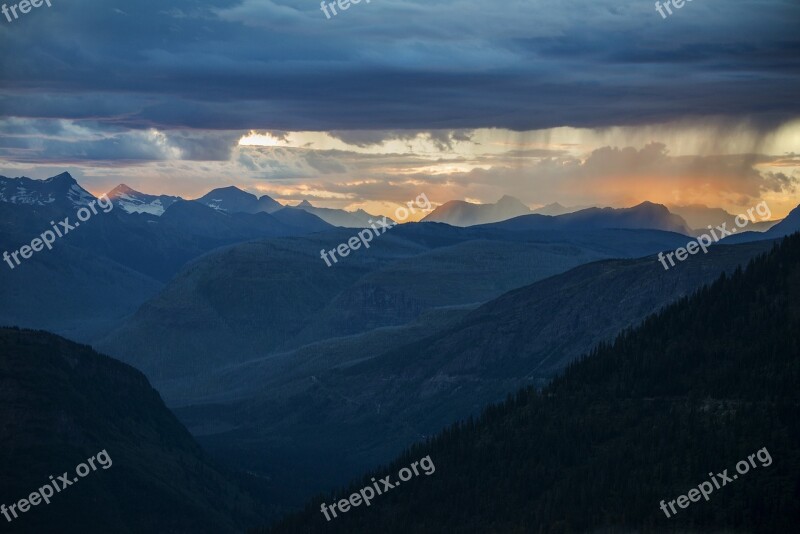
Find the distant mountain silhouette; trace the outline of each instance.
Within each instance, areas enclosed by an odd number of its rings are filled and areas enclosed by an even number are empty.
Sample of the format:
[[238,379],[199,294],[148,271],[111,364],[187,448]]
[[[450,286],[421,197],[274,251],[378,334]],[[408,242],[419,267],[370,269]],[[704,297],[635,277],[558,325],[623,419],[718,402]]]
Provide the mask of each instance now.
[[583,231],[607,228],[632,229],[651,229],[675,232],[689,235],[691,230],[682,218],[669,212],[665,206],[648,202],[644,202],[634,207],[617,209],[613,208],[590,208],[567,214],[553,217],[535,214],[522,216],[484,226],[497,229],[510,230],[570,230]]
[[[750,225],[744,228],[745,232],[739,232],[727,237],[722,241],[726,244],[730,244],[782,238],[794,233],[800,231],[800,205],[788,213],[787,217],[764,232],[759,232],[749,231]],[[737,228],[734,224],[733,229]],[[728,230],[732,229],[729,225]]]
[[735,217],[735,215],[728,212],[721,208],[711,208],[705,205],[700,204],[682,205],[671,205],[667,206],[670,211],[682,217],[692,229],[703,229],[710,225],[720,225],[724,222],[732,222]]
[[800,231],[800,206],[798,206],[789,213],[786,218],[771,228],[771,229],[764,233],[765,236],[773,239],[787,236],[799,231]]
[[236,477],[213,463],[168,409],[140,371],[46,332],[0,328],[0,426],[3,430],[0,445],[4,466],[0,474],[1,501],[9,505],[49,482],[48,477],[68,472],[71,481],[77,465],[105,449],[112,464],[105,470],[96,462],[97,469],[53,496],[49,504],[41,503],[9,524],[2,518],[3,532],[79,532],[91,534],[161,532],[235,533],[264,520],[265,513],[251,496],[240,487]]
[[351,212],[343,210],[315,207],[308,200],[304,200],[294,208],[302,210],[317,216],[332,226],[352,228],[367,228],[377,220],[382,218],[376,215],[372,215],[361,209]]
[[424,222],[441,222],[456,226],[464,227],[501,221],[522,215],[531,213],[530,209],[517,199],[510,196],[503,196],[496,204],[476,204],[458,200],[450,201],[438,207],[423,219]]
[[[729,229],[735,227],[735,219],[737,215],[728,212],[720,208],[711,208],[701,204],[693,204],[684,206],[675,206],[671,205],[667,207],[671,212],[682,217],[693,230],[696,235],[708,232],[708,226],[716,227],[725,223]],[[780,221],[759,221],[748,225],[748,230],[762,232],[769,229]]]
[[240,241],[262,237],[302,234],[331,227],[315,217],[311,216],[297,218],[293,221],[285,215],[278,215],[283,209],[271,214],[263,212],[228,212],[212,208],[196,201],[181,201],[175,203],[166,210],[160,221],[164,227],[199,237],[216,240],[220,243]]
[[557,202],[549,204],[534,210],[530,213],[537,214],[553,216],[563,215],[568,213],[572,213],[587,208],[577,207],[566,207]]
[[271,216],[288,227],[295,229],[290,235],[294,234],[299,235],[330,230],[335,226],[328,222],[319,216],[304,210],[291,207],[285,207],[271,213]]

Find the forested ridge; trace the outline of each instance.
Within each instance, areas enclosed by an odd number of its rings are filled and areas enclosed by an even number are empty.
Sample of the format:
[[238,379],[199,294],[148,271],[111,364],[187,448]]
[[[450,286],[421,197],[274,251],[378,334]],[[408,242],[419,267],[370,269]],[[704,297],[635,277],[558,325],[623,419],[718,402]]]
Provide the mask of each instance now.
[[[438,533],[443,532],[509,533],[604,532],[795,532],[800,522],[800,426],[797,415],[800,399],[800,234],[795,234],[730,276],[725,276],[620,335],[613,343],[598,346],[543,390],[527,389],[486,410],[480,418],[455,425],[428,443],[414,447],[395,462],[354,483],[349,490],[317,498],[305,510],[275,526],[271,533],[328,532]],[[377,498],[368,509],[361,505],[328,523],[318,509],[322,502],[333,502],[368,484],[370,477],[390,474],[428,454],[436,464],[436,474],[418,478]],[[673,499],[725,469],[735,473],[736,463],[766,446],[774,463],[751,471],[668,519],[659,508],[660,501]]]

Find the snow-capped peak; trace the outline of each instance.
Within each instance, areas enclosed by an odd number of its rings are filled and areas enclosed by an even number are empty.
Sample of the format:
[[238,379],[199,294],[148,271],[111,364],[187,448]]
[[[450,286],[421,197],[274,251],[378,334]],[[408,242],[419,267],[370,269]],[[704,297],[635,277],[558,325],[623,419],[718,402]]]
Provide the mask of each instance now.
[[182,199],[179,197],[164,195],[155,196],[139,192],[124,184],[120,184],[107,194],[108,198],[117,206],[127,213],[146,213],[157,216],[161,216],[167,208],[177,201]]
[[25,177],[11,178],[0,176],[0,202],[6,202],[16,204],[45,206],[49,205],[64,204],[64,208],[68,207],[73,208],[88,205],[91,201],[96,199],[92,194],[80,187],[69,173],[65,172],[44,180],[37,180]]

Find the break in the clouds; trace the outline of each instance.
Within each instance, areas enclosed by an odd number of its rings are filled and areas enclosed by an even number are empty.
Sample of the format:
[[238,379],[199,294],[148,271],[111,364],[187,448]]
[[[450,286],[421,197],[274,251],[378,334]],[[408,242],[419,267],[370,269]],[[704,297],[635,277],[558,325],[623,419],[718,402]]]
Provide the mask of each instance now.
[[60,165],[68,167],[93,192],[104,192],[123,182],[146,192],[199,196],[217,186],[234,185],[290,203],[306,200],[325,206],[388,212],[392,203],[401,203],[423,191],[437,204],[457,197],[489,203],[504,195],[514,195],[532,207],[553,202],[571,205],[627,206],[646,200],[671,204],[703,203],[733,209],[767,198],[777,214],[785,213],[798,204],[797,182],[800,178],[800,159],[794,149],[800,146],[800,121],[793,121],[769,131],[725,120],[596,129],[560,128],[519,132],[501,129],[409,131],[391,130],[313,132],[253,130],[248,131],[130,130],[83,122],[15,119],[0,121],[0,154],[6,161],[6,174],[26,174],[44,178]]

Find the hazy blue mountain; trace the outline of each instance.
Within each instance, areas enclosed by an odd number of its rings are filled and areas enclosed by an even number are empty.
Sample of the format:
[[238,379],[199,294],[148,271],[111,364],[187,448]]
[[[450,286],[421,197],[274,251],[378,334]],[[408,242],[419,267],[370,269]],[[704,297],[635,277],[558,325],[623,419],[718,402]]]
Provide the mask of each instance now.
[[167,405],[174,408],[195,405],[232,403],[260,395],[267,389],[290,391],[295,389],[304,390],[309,377],[315,373],[351,365],[355,362],[367,360],[394,347],[406,345],[410,340],[430,336],[453,326],[467,314],[479,305],[466,305],[438,308],[422,313],[415,321],[399,326],[381,327],[365,332],[323,340],[305,345],[298,348],[230,365],[205,373],[162,381],[159,390]]
[[285,207],[271,213],[271,216],[288,227],[295,228],[302,231],[294,232],[300,235],[315,232],[330,230],[332,226],[337,226],[327,222],[321,217],[315,214],[303,210],[290,207]]
[[764,234],[772,238],[784,237],[800,231],[800,206],[798,206],[789,213],[786,218],[777,224],[767,232]]
[[[192,201],[175,201],[160,217],[147,213],[128,213],[117,206],[106,214],[101,209],[82,225],[55,241],[52,250],[43,249],[12,270],[5,262],[0,263],[3,274],[0,281],[0,324],[47,329],[77,340],[86,341],[97,338],[113,328],[151,297],[189,261],[216,248],[254,239],[276,236],[304,235],[332,227],[315,216],[301,211],[280,211],[272,215],[265,213],[225,213]],[[52,227],[49,221],[62,221],[66,216],[74,225],[76,209],[94,199],[65,173],[47,180],[3,179],[5,200],[0,202],[0,251],[15,252]]]
[[373,223],[382,217],[372,215],[361,209],[351,212],[339,209],[333,209],[316,207],[306,200],[294,207],[315,215],[329,224],[337,227],[356,228],[367,228]]
[[464,227],[501,221],[522,215],[531,213],[530,209],[516,198],[509,196],[503,196],[496,204],[476,204],[458,200],[450,201],[438,207],[422,220],[426,222],[442,222],[455,226]]
[[581,207],[566,207],[557,202],[555,202],[536,209],[531,211],[531,213],[544,215],[555,216],[562,215],[575,212],[587,208]]
[[[130,214],[116,208],[106,213],[101,209],[80,227],[69,231],[67,235],[54,241],[53,249],[70,246],[104,258],[148,277],[163,281],[169,278],[182,264],[217,245],[198,242],[196,238],[165,230],[158,217],[147,214]],[[7,250],[14,251],[27,244],[44,232],[52,229],[51,221],[61,221],[67,218],[75,225],[77,208],[97,199],[80,187],[67,172],[46,180],[10,180],[5,192],[13,190],[15,195],[4,197],[6,201],[0,202],[0,209],[8,212],[0,221],[0,237],[6,244]],[[54,252],[45,250],[35,255],[30,261]],[[22,189],[29,194],[21,201],[19,195]],[[69,264],[62,264],[61,269],[70,270]]]
[[[569,532],[748,532],[768,534],[795,532],[800,516],[800,500],[794,498],[800,478],[800,452],[797,447],[800,364],[800,235],[794,235],[768,254],[757,259],[744,272],[738,270],[647,319],[642,325],[592,350],[544,390],[526,389],[485,410],[480,418],[467,420],[409,449],[389,465],[378,467],[344,487],[313,499],[302,512],[267,531],[271,534],[367,533],[516,532],[564,533]],[[334,503],[387,474],[396,482],[399,469],[428,456],[435,465],[435,474],[416,478],[375,498],[371,507],[361,506],[328,522],[320,512],[321,502]],[[705,499],[690,492],[702,484]]]
[[[67,244],[62,244],[45,254],[38,253],[11,271],[4,262],[0,266],[0,324],[48,330],[73,339],[87,342],[117,327],[143,303],[157,294],[163,285],[155,280],[106,258]],[[8,242],[0,236],[0,248],[5,249]],[[0,206],[0,217],[10,213]]]
[[567,214],[553,217],[535,214],[522,216],[496,223],[483,226],[487,227],[506,230],[567,230],[584,231],[607,228],[630,229],[650,229],[681,233],[686,235],[690,234],[691,230],[682,218],[670,212],[665,206],[648,202],[644,202],[636,206],[629,208],[590,208]]
[[[731,272],[772,244],[764,242],[732,247],[717,246],[712,252],[665,272],[655,257],[594,262],[502,295],[472,311],[455,309],[448,316],[442,312],[427,332],[415,323],[386,332],[382,347],[376,331],[343,339],[325,341],[283,354],[270,355],[178,383],[162,382],[160,387],[180,393],[174,399],[187,407],[176,410],[180,418],[211,452],[238,467],[257,472],[277,482],[275,488],[293,488],[284,498],[335,487],[346,481],[349,473],[379,465],[413,442],[422,440],[458,419],[474,414],[523,385],[543,385],[597,342],[611,339],[625,328],[638,324],[643,318],[717,278],[724,271]],[[326,460],[332,456],[338,458],[335,466]]]
[[[776,239],[790,235],[796,232],[800,231],[800,205],[788,213],[787,217],[764,232],[757,232],[749,231],[738,233],[725,238],[723,243],[730,244]],[[749,230],[750,225],[744,229]]]
[[709,225],[720,225],[724,222],[730,226],[737,215],[728,212],[721,208],[711,208],[705,205],[700,204],[682,205],[669,205],[668,208],[671,212],[682,217],[691,229],[705,229]]
[[109,258],[121,264],[160,281],[168,281],[189,261],[216,248],[249,240],[273,236],[302,235],[317,231],[323,222],[318,220],[308,221],[309,227],[289,225],[266,213],[228,213],[213,209],[193,201],[179,201],[170,206],[161,217],[144,214],[130,214],[117,210],[94,217],[77,231],[67,236],[70,244]]
[[512,289],[600,258],[641,256],[685,244],[685,237],[663,232],[635,231],[611,231],[574,234],[575,244],[566,233],[548,236],[550,240],[523,232],[461,229],[446,225],[425,223],[403,225],[375,238],[369,249],[359,249],[329,268],[320,257],[320,249],[330,249],[354,235],[352,230],[340,230],[303,237],[243,244],[204,256],[174,278],[161,294],[144,305],[122,328],[98,342],[103,351],[138,367],[156,382],[262,356],[334,336],[348,335],[383,326],[396,326],[413,320],[423,312],[438,307],[482,303]]
[[266,195],[259,198],[234,186],[228,187],[214,189],[196,201],[223,212],[232,213],[255,213],[262,212],[271,213],[285,207],[270,197]]
[[299,216],[285,213],[283,208],[272,214],[262,212],[248,213],[217,210],[195,201],[182,201],[174,204],[166,210],[160,221],[161,227],[194,236],[218,241],[217,245],[228,244],[234,242],[273,236],[301,235],[331,227],[316,217],[304,214]]
[[[326,243],[309,239],[282,239],[241,244],[212,253],[194,262],[176,276],[158,296],[144,304],[128,322],[95,345],[146,372],[151,378],[164,378],[265,354],[286,342],[311,321],[320,309],[339,292],[363,275],[367,269],[356,261],[330,268],[319,258],[319,251]],[[347,239],[343,234],[338,242]]]
[[165,195],[152,195],[146,194],[136,191],[124,184],[120,184],[107,194],[107,197],[112,200],[117,207],[128,213],[146,213],[157,216],[162,215],[166,209],[176,202],[183,200],[181,197]]
[[[28,259],[22,259],[19,266],[12,260],[13,269],[4,261],[0,263],[0,324],[50,330],[77,340],[88,341],[120,324],[124,318],[134,312],[142,303],[156,294],[163,284],[147,275],[121,264],[91,248],[82,248],[68,235],[54,243],[52,250],[43,249]],[[17,251],[22,245],[30,245],[31,240],[50,228],[49,220],[59,219],[63,211],[50,205],[36,206],[0,202],[0,253]],[[86,225],[77,231],[90,228]]]
[[71,481],[77,465],[105,450],[109,458],[94,462],[97,469],[52,496],[50,504],[41,503],[8,524],[3,517],[3,532],[42,532],[123,533],[160,532],[235,533],[266,519],[265,512],[236,480],[247,480],[214,464],[165,405],[140,371],[46,332],[0,328],[0,426],[3,430],[0,446],[4,467],[0,474],[3,503],[12,504],[49,482],[48,477],[68,472]]
[[327,338],[357,333],[380,327],[401,325],[415,319],[424,311],[445,306],[456,306],[485,302],[511,289],[516,288],[606,256],[589,249],[563,244],[547,244],[485,240],[479,239],[434,249],[411,257],[399,259],[384,267],[364,275],[328,303],[308,326],[298,333],[296,343],[301,344]]
[[[699,204],[680,206],[669,205],[668,208],[671,212],[682,217],[693,230],[695,235],[699,235],[708,232],[708,226],[716,227],[726,223],[728,229],[736,227],[735,220],[737,215],[728,212],[720,208],[712,208]],[[765,232],[781,221],[759,221],[754,223],[751,222],[747,227],[749,231]]]

